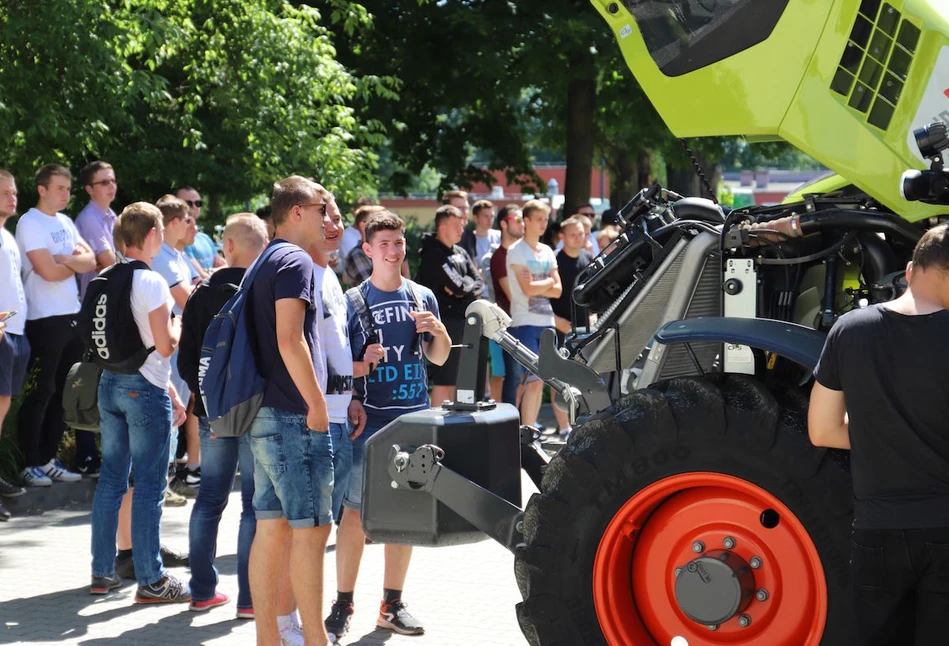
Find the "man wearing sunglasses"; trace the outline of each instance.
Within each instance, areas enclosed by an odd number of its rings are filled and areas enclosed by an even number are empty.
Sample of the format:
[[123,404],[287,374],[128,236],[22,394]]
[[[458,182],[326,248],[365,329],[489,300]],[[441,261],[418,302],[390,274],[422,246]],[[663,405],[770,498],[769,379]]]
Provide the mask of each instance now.
[[102,270],[114,264],[116,259],[112,232],[118,215],[110,208],[117,191],[117,182],[113,166],[102,161],[92,161],[80,171],[79,180],[89,197],[89,201],[76,218],[76,227],[82,237],[92,247],[96,261],[95,271],[80,274],[80,289],[83,296],[89,282]]
[[[184,251],[190,262],[194,266],[202,279],[208,277],[213,269],[227,265],[217,252],[217,248],[212,238],[204,232],[199,230],[196,235],[193,243],[186,247]],[[198,226],[203,203],[200,193],[191,186],[182,186],[175,190],[174,195],[183,201],[189,206],[190,214],[194,221]]]

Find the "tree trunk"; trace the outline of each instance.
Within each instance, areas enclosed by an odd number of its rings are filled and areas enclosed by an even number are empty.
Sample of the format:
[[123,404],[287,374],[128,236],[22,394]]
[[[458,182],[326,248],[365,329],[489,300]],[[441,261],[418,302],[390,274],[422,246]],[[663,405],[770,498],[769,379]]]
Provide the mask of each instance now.
[[576,211],[582,204],[589,204],[591,193],[591,179],[593,164],[595,127],[594,123],[596,100],[596,88],[591,57],[587,54],[582,64],[591,72],[583,78],[576,78],[568,82],[566,150],[566,174],[564,192],[565,199],[563,213],[568,216]]
[[677,167],[668,163],[666,166],[667,180],[668,185],[667,188],[684,196],[696,196],[700,195],[698,178],[690,164],[684,167]]
[[634,183],[640,173],[635,162],[633,161],[633,157],[627,149],[618,147],[613,147],[610,152],[609,168],[610,172],[610,203],[613,208],[620,209],[631,199],[637,190]]
[[653,157],[651,152],[647,151],[641,151],[637,157],[637,166],[638,174],[636,179],[638,188],[641,189],[649,186],[653,183],[652,170]]

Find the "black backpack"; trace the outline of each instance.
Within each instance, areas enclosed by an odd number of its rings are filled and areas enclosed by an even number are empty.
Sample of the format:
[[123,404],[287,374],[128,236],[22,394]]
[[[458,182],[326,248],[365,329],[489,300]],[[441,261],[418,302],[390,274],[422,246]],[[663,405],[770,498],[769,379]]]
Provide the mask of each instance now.
[[130,302],[134,271],[139,269],[148,270],[149,266],[139,260],[126,263],[117,263],[105,269],[89,283],[76,319],[76,329],[94,363],[103,369],[122,374],[132,374],[138,371],[155,347],[146,348],[134,320]]

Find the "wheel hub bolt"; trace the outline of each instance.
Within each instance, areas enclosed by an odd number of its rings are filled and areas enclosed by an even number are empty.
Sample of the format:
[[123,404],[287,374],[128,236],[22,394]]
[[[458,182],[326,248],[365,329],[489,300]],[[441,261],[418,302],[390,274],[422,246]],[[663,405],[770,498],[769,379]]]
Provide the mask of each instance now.
[[723,544],[726,549],[733,549],[736,544],[735,538],[729,536],[724,538]]
[[719,626],[715,624],[711,624],[707,625],[708,630],[712,631],[716,631],[717,630]]
[[682,568],[680,567],[676,567],[674,571],[674,575],[677,577],[679,576],[682,570]]
[[762,561],[759,557],[755,556],[750,559],[749,564],[753,569],[757,569],[761,567],[762,563]]
[[743,628],[747,627],[751,624],[751,620],[750,616],[746,614],[741,614],[738,619],[738,625]]
[[692,551],[696,553],[701,553],[705,551],[705,546],[703,542],[699,541],[695,541],[692,545]]
[[762,588],[756,592],[756,599],[760,602],[764,602],[769,598],[769,594],[767,590]]

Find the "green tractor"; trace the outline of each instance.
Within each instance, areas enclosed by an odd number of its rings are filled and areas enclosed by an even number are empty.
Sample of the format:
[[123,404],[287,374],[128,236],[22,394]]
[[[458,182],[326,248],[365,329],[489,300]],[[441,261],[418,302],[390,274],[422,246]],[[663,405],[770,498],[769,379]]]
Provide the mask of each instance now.
[[[848,541],[852,512],[848,453],[812,447],[807,436],[807,403],[812,374],[827,331],[842,313],[893,298],[905,289],[904,267],[924,229],[949,213],[949,175],[941,168],[949,111],[949,2],[938,0],[592,0],[618,38],[625,60],[675,136],[733,135],[788,141],[838,173],[777,206],[727,210],[703,198],[685,198],[656,186],[645,189],[620,211],[625,232],[579,277],[573,300],[597,314],[597,323],[556,347],[553,332],[545,335],[537,357],[505,332],[510,320],[493,305],[479,300],[468,311],[456,402],[400,418],[368,441],[363,514],[364,528],[373,540],[434,546],[494,538],[514,553],[516,581],[523,597],[516,616],[532,646],[758,644],[772,646],[846,645],[852,642]],[[579,421],[567,445],[549,462],[512,406],[483,401],[487,338],[492,338],[555,389],[561,406]],[[540,492],[519,508],[521,468],[537,483]]]

